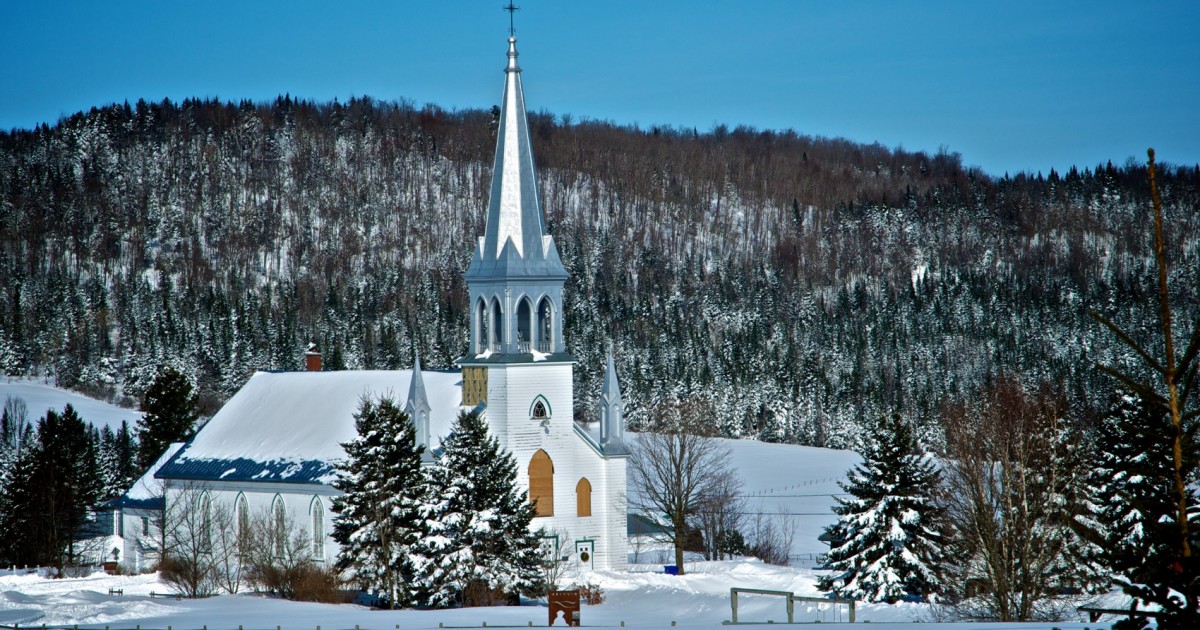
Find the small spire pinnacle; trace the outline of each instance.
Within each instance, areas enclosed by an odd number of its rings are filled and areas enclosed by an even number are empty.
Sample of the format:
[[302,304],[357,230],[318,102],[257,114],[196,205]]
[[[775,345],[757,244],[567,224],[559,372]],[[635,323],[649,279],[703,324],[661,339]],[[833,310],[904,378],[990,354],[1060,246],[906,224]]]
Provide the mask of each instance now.
[[501,8],[510,13],[510,27],[509,31],[510,35],[510,39],[515,37],[515,30],[514,17],[515,11],[520,10],[520,7],[515,5],[511,0],[508,5]]
[[428,458],[429,436],[429,416],[431,409],[424,385],[419,355],[416,355],[412,372],[407,399],[404,409],[409,415],[414,427],[417,445],[427,448],[423,457]]
[[623,413],[623,403],[611,348],[608,353],[604,381],[601,388],[600,401],[600,445],[603,452],[608,453],[611,445],[620,444],[623,439],[624,424]]

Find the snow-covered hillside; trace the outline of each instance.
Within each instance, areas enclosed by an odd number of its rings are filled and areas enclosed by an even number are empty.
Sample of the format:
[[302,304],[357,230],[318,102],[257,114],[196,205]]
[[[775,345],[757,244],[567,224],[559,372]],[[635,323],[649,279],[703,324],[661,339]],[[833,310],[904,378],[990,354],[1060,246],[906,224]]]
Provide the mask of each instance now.
[[26,420],[33,424],[40,418],[44,417],[47,410],[52,409],[61,412],[66,404],[71,404],[83,420],[97,427],[109,426],[115,431],[119,429],[122,421],[127,422],[132,430],[136,425],[141,413],[135,410],[123,408],[73,392],[35,381],[20,379],[0,378],[0,406],[10,397],[23,399],[26,403],[28,415]]

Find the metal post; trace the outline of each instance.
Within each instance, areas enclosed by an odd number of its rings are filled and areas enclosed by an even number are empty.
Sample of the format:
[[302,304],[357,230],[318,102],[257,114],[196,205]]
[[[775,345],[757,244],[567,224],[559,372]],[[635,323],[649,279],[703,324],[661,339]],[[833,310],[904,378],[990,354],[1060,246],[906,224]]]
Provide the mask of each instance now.
[[794,624],[794,594],[789,593],[787,597],[787,614],[788,624]]
[[736,624],[738,623],[738,605],[737,598],[738,596],[736,588],[731,588],[731,598],[732,616],[731,623]]

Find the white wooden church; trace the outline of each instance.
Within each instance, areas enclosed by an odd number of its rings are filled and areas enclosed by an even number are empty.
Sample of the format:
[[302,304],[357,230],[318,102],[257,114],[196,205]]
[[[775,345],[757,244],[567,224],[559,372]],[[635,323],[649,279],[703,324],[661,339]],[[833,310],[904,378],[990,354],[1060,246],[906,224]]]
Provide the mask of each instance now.
[[236,519],[245,519],[262,510],[285,511],[311,535],[314,559],[332,563],[338,546],[331,538],[334,464],[345,456],[341,445],[355,436],[353,416],[364,396],[388,395],[405,403],[421,443],[435,451],[461,409],[481,408],[491,431],[517,460],[518,482],[537,508],[532,527],[567,535],[559,547],[585,568],[622,569],[627,565],[626,462],[629,452],[623,441],[622,399],[610,356],[596,423],[584,428],[573,421],[572,358],[563,335],[563,285],[568,276],[551,237],[545,231],[532,154],[515,39],[509,37],[504,89],[485,233],[478,241],[466,276],[471,300],[470,347],[454,371],[421,371],[419,360],[412,370],[322,372],[314,355],[306,372],[257,372],[155,476],[164,484],[167,506],[185,490],[205,492],[210,503],[230,506]]

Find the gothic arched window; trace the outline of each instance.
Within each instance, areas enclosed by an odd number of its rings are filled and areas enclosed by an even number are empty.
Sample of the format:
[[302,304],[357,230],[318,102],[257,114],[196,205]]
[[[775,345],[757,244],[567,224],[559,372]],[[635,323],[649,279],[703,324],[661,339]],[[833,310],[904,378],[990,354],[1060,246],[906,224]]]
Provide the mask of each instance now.
[[324,557],[324,541],[325,537],[324,528],[324,514],[323,505],[319,497],[314,497],[311,506],[312,532],[312,555],[314,560],[321,561]]
[[204,553],[210,553],[212,549],[212,499],[210,493],[204,492],[200,500],[201,514],[201,548]]
[[504,342],[504,317],[499,300],[493,297],[491,309],[492,313],[492,323],[491,327],[492,341],[489,347],[494,351],[500,351]]
[[286,540],[286,511],[281,495],[276,495],[273,501],[272,508],[272,530],[271,535],[276,556],[280,558],[284,556]]
[[585,476],[579,480],[576,487],[577,503],[577,516],[582,517],[588,517],[592,515],[591,495],[592,489],[590,482]]
[[250,520],[248,502],[245,495],[240,493],[235,500],[235,513],[237,540],[239,553],[245,553],[250,534]]
[[488,319],[488,314],[485,301],[481,298],[477,304],[475,321],[476,325],[477,340],[476,353],[484,353],[490,346]]
[[533,313],[531,304],[528,298],[522,298],[519,303],[517,311],[517,317],[518,353],[528,353],[533,347],[531,344],[532,337],[531,337],[533,325],[532,318]]
[[547,353],[552,352],[553,348],[553,306],[549,296],[542,298],[538,305],[537,314],[537,349],[542,352]]
[[532,456],[528,469],[529,477],[529,500],[535,505],[535,517],[544,517],[553,516],[553,462],[544,450],[540,449]]

